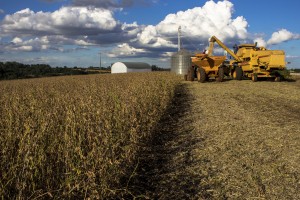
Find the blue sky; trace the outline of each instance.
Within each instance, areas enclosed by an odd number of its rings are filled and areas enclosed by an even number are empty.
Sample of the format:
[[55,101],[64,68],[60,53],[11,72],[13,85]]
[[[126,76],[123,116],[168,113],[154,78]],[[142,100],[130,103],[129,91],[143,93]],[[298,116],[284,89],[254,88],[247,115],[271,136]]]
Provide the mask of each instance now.
[[300,32],[299,15],[300,1],[296,0],[277,1],[265,0],[233,0],[229,1],[179,0],[61,0],[0,0],[0,62],[15,61],[29,64],[42,63],[49,64],[54,67],[59,66],[80,67],[99,66],[100,51],[102,59],[102,66],[107,66],[117,61],[143,61],[163,67],[170,67],[170,55],[177,50],[177,32],[178,26],[182,26],[183,42],[183,47],[191,51],[207,49],[209,36],[216,35],[230,47],[235,43],[251,43],[255,42],[270,49],[281,49],[285,51],[287,61],[292,62],[287,67],[292,68],[300,68]]

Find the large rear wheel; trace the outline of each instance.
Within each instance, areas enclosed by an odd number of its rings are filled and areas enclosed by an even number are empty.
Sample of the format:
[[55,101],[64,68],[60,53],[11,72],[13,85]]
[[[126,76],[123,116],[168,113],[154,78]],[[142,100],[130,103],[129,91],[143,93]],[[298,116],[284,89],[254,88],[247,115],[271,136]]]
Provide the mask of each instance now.
[[191,67],[189,67],[187,75],[187,81],[194,81],[194,69],[191,65]]
[[252,74],[252,80],[253,82],[257,82],[258,79],[257,74],[253,73],[255,74]]
[[222,82],[224,78],[224,68],[223,67],[219,67],[218,71],[218,75],[217,80],[218,82]]
[[242,80],[243,74],[242,68],[238,67],[235,67],[235,69],[233,73],[233,79],[236,80]]
[[282,77],[279,75],[275,77],[275,81],[277,82],[281,82],[282,81]]
[[207,76],[204,69],[202,67],[198,67],[197,74],[197,78],[199,82],[203,83],[207,80]]

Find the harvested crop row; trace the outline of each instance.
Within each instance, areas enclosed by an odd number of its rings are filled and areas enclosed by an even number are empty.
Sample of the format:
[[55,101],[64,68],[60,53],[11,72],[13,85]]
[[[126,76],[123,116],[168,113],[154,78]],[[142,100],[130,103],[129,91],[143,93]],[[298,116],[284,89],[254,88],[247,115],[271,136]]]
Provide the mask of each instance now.
[[300,95],[299,88],[300,82],[284,82],[280,83],[265,81],[254,83],[250,81],[228,81],[221,84],[212,82],[207,84],[187,83],[190,92],[194,95],[195,101],[192,107],[195,129],[192,134],[204,139],[194,151],[191,156],[199,163],[192,170],[202,178],[199,188],[206,189],[199,193],[198,197],[213,199],[300,199],[299,192],[300,184],[299,180],[300,174],[299,166],[300,162],[300,107],[299,103]]
[[98,198],[105,199],[120,193],[126,193],[126,188],[122,187],[120,177],[128,177],[128,170],[131,166],[139,147],[139,142],[147,138],[173,97],[175,88],[180,80],[174,75],[167,73],[146,73],[142,74],[100,75],[49,78],[11,81],[2,81],[0,85],[0,172],[0,198],[9,199],[46,198],[50,197],[59,198]]

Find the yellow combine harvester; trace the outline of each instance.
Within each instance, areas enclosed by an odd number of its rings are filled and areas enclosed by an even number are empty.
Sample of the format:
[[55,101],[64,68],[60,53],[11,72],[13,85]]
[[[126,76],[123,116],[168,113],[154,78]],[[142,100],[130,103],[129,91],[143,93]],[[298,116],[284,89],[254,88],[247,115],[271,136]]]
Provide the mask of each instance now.
[[[209,49],[207,54],[204,53],[193,56],[192,59],[193,66],[189,70],[187,75],[187,79],[193,81],[195,72],[197,74],[197,78],[199,82],[203,82],[207,81],[211,77],[215,77],[217,81],[223,81],[224,75],[230,76],[234,79],[238,80],[242,80],[244,78],[250,78],[254,81],[256,81],[260,78],[274,78],[275,81],[280,81],[289,75],[289,73],[286,69],[285,52],[281,50],[268,50],[264,47],[259,47],[255,44],[242,44],[236,47],[235,52],[232,51],[216,37],[212,36],[210,39],[210,44]],[[231,60],[226,62],[226,56],[213,56],[214,44],[215,42],[233,57]]]
[[244,78],[250,78],[254,81],[256,81],[260,78],[274,78],[276,82],[281,80],[290,74],[286,68],[285,56],[285,52],[281,50],[268,50],[264,47],[259,47],[255,44],[242,44],[238,46],[235,53],[233,52],[218,39],[213,35],[210,40],[210,45],[209,49],[208,56],[212,56],[215,41],[218,44],[226,51],[231,55],[233,59],[230,62],[228,66],[230,67],[232,76],[235,79],[240,80]]

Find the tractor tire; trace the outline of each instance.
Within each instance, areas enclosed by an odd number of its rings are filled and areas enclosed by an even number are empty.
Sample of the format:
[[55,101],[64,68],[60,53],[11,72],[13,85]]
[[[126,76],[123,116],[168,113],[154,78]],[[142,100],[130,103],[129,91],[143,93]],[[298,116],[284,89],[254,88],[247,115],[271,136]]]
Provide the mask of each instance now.
[[217,80],[218,82],[222,82],[224,78],[224,68],[222,67],[221,66],[218,70],[218,75]]
[[236,80],[242,80],[243,76],[243,72],[242,68],[238,67],[236,67],[233,73],[233,79]]
[[194,81],[194,68],[192,66],[188,69],[187,80],[188,81]]
[[198,67],[197,76],[197,80],[201,83],[203,83],[207,80],[207,76],[205,71],[202,67]]
[[275,78],[275,82],[281,82],[282,81],[282,77],[280,76],[276,76]]
[[253,82],[257,82],[258,79],[257,74],[252,74],[252,80]]

